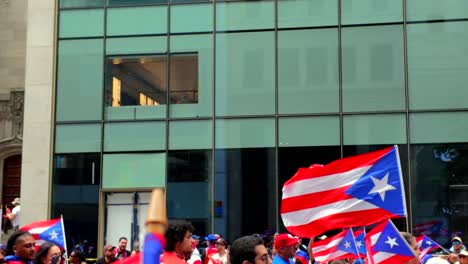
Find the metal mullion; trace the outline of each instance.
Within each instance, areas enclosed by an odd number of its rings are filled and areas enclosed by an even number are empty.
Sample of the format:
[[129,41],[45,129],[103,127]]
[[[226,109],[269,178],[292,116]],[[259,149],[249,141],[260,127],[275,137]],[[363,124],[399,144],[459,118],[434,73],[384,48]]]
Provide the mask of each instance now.
[[171,4],[169,0],[167,3],[167,30],[166,34],[167,38],[166,43],[167,47],[166,48],[167,52],[166,73],[166,113],[165,122],[166,126],[165,131],[166,132],[165,139],[165,151],[166,155],[165,168],[165,178],[166,194],[167,192],[168,181],[169,175],[169,135],[170,131],[169,127],[170,123],[169,124],[170,112],[170,80],[171,72],[170,68],[171,62],[170,63],[171,58],[170,51],[170,30],[171,8]]
[[274,5],[274,52],[275,66],[274,70],[275,78],[275,135],[275,180],[274,178],[275,194],[275,224],[276,230],[279,230],[279,221],[278,217],[280,209],[279,208],[279,199],[280,195],[279,188],[279,97],[278,99],[279,94],[278,75],[279,71],[278,60],[278,0],[274,0]]
[[215,190],[215,178],[216,172],[215,174],[216,168],[215,164],[216,140],[216,36],[217,38],[216,31],[216,13],[217,15],[216,6],[216,0],[213,0],[213,30],[212,34],[213,38],[212,42],[213,50],[213,65],[212,88],[212,145],[211,162],[212,166],[211,175],[210,175],[212,180],[208,181],[210,185],[208,187],[210,191],[210,200],[209,204],[210,206],[209,211],[211,216],[210,223],[211,232],[215,232],[214,227],[214,212]]
[[341,0],[337,0],[338,2],[338,58],[338,74],[339,88],[338,92],[339,98],[339,127],[340,139],[339,137],[340,145],[340,157],[343,158],[344,154],[344,137],[343,132],[344,134],[343,121],[344,116],[343,113],[343,88],[342,81],[343,83],[342,70],[342,37],[341,14]]

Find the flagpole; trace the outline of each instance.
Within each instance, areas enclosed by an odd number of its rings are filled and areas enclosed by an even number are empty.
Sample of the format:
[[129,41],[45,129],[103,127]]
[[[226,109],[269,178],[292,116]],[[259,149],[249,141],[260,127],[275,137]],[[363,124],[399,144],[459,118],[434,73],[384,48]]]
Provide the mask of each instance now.
[[[0,228],[3,227],[3,206],[4,205],[0,204],[0,212],[1,216],[0,223]],[[3,229],[1,229],[0,232],[0,241],[2,241],[1,239],[2,237]]]
[[62,234],[64,242],[65,258],[65,264],[68,264],[68,254],[66,238],[65,233],[63,218],[63,217],[62,213],[60,217],[61,218]]

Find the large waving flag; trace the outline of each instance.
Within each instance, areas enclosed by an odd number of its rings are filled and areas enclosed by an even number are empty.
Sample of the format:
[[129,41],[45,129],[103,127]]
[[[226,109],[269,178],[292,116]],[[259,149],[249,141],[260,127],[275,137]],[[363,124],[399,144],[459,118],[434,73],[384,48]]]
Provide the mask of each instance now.
[[315,260],[321,262],[325,262],[337,259],[354,258],[358,258],[359,256],[356,246],[352,230],[348,228],[348,230],[343,231],[336,235],[325,239],[320,241],[313,242],[312,246],[312,250]]
[[35,222],[25,226],[21,227],[20,230],[26,231],[32,234],[36,241],[36,245],[40,245],[44,243],[44,242],[48,242],[53,243],[62,248],[66,249],[65,235],[64,231],[62,218],[57,218],[57,219]]
[[431,251],[438,248],[445,250],[445,249],[436,242],[431,239],[426,235],[422,235],[418,237],[417,236],[416,240],[419,246],[420,252],[421,250],[420,259],[422,259]]
[[396,264],[405,263],[416,257],[415,254],[410,246],[390,220],[388,220],[374,227],[366,236],[366,245],[369,263],[374,264]]
[[300,168],[293,177],[284,184],[281,208],[281,214],[285,227],[293,234],[303,237],[312,237],[323,233],[331,229],[335,229],[369,225],[386,219],[406,216],[405,197],[397,147],[393,146],[381,150],[338,160],[324,166],[315,166],[311,168]]

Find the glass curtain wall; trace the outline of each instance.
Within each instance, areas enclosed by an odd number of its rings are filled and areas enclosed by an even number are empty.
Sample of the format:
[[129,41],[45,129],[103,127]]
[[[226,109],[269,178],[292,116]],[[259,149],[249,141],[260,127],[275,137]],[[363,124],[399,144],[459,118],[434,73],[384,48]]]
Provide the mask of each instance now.
[[[97,197],[99,192],[131,191],[141,188],[166,187],[168,196],[168,214],[171,219],[187,219],[193,222],[200,236],[213,231],[231,239],[241,235],[284,229],[279,212],[282,185],[299,167],[328,163],[336,159],[398,144],[404,179],[409,218],[395,223],[402,229],[411,229],[415,234],[426,233],[443,244],[456,234],[468,239],[466,199],[468,192],[464,168],[468,137],[465,132],[468,128],[467,56],[468,4],[463,0],[265,0],[261,1],[197,0],[59,0],[55,132],[55,158],[52,213],[56,214],[65,210],[70,201],[63,194],[73,184],[88,186],[89,197]],[[97,200],[89,201],[90,220],[97,226]],[[63,174],[69,160],[77,160],[72,167],[84,173]],[[96,177],[92,184],[84,183],[82,178]]]

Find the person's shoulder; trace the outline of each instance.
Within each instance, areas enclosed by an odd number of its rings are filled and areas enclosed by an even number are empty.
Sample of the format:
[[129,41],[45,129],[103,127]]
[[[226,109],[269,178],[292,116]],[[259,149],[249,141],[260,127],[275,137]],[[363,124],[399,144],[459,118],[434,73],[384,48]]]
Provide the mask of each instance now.
[[105,257],[101,257],[96,260],[96,264],[100,264],[105,263],[104,258]]

